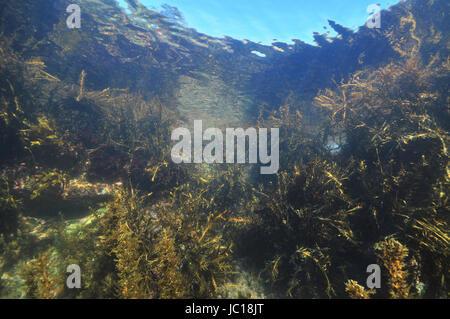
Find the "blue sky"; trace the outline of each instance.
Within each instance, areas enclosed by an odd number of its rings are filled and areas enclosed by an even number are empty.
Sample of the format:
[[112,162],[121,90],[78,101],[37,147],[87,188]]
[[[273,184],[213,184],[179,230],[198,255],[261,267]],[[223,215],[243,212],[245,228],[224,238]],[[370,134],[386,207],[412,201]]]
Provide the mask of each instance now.
[[[265,44],[270,44],[274,39],[289,43],[292,38],[299,39],[309,43],[313,42],[312,33],[316,31],[322,33],[330,30],[326,20],[330,19],[355,30],[360,26],[364,24],[368,16],[366,9],[371,4],[380,4],[383,10],[391,5],[400,2],[396,0],[385,1],[367,0],[324,0],[320,1],[308,0],[164,0],[141,0],[141,2],[149,7],[157,7],[165,3],[178,7],[183,14],[188,26],[196,29],[200,32],[217,37],[230,36],[237,39],[248,39],[256,42],[260,41]],[[125,0],[117,0],[123,5]],[[327,30],[322,27],[327,26]]]

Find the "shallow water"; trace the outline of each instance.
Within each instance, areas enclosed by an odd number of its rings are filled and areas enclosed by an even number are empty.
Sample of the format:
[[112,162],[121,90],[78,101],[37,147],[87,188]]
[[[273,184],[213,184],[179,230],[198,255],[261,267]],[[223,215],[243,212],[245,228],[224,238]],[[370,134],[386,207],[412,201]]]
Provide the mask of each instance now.
[[[276,42],[269,46],[229,37],[216,38],[186,27],[183,22],[129,0],[129,11],[108,0],[88,0],[81,2],[81,27],[72,29],[66,25],[68,1],[4,1],[0,8],[0,149],[0,297],[9,298],[447,298],[449,290],[448,265],[449,230],[448,197],[450,173],[448,158],[450,113],[448,91],[449,76],[447,15],[448,1],[407,1],[382,12],[383,27],[377,30],[362,26],[357,31],[329,22],[336,35],[316,34],[314,46],[298,40],[290,44]],[[279,139],[265,146],[279,148],[279,157],[272,152],[270,160],[280,162],[276,174],[260,175],[262,142],[246,143],[244,163],[215,163],[175,163],[171,150],[176,142],[170,136],[176,128],[188,128],[195,144],[193,121],[202,119],[203,129],[218,128],[225,136],[226,128],[279,129]],[[83,286],[71,289],[66,282],[68,265],[80,265]],[[366,287],[367,265],[379,264],[381,288]],[[199,142],[202,151],[212,141],[205,139]],[[259,162],[249,164],[253,149]]]

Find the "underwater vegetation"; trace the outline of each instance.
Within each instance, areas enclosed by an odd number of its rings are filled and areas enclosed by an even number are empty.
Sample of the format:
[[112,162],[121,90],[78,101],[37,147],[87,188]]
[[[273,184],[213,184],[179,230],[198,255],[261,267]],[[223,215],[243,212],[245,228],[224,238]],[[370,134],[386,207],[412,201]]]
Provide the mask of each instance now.
[[146,298],[150,297],[161,298],[213,297],[219,295],[219,288],[230,274],[231,269],[230,260],[231,246],[224,241],[218,232],[223,222],[223,212],[212,211],[207,215],[199,210],[202,199],[198,197],[192,199],[188,209],[179,206],[173,201],[152,206],[146,209],[142,207],[142,203],[130,198],[131,194],[122,194],[110,208],[113,212],[108,221],[115,224],[115,228],[107,227],[113,231],[105,233],[103,241],[116,257],[119,280],[118,283],[121,295],[125,298]]
[[[340,34],[334,39],[316,33],[317,47],[298,42],[292,46],[277,44],[277,49],[227,38],[218,40],[183,27],[178,10],[167,17],[130,0],[131,14],[126,14],[112,1],[86,1],[82,29],[68,34],[62,15],[69,2],[60,0],[52,2],[42,1],[5,2],[0,8],[0,295],[4,298],[325,298],[448,298],[450,289],[449,137],[450,121],[448,36],[444,22],[449,4],[445,1],[406,1],[383,13],[386,29],[372,31],[364,27],[354,33],[331,21],[330,25]],[[275,175],[259,175],[257,167],[242,165],[176,165],[170,160],[171,129],[188,123],[192,116],[178,106],[186,82],[192,98],[218,104],[195,87],[213,82],[217,85],[230,85],[212,93],[219,101],[238,92],[254,104],[237,113],[246,126],[280,128],[280,171]],[[381,289],[366,288],[366,267],[372,263],[381,266]],[[78,264],[82,272],[82,289],[67,288],[67,265]],[[266,54],[266,59],[252,55],[252,49]],[[330,51],[347,60],[330,59]],[[221,120],[236,120],[220,113]],[[35,29],[22,26],[26,19]]]
[[[449,69],[448,58],[431,57],[427,65],[413,54],[400,62],[392,63],[378,69],[357,72],[347,80],[337,84],[335,89],[326,89],[315,98],[315,103],[327,117],[321,136],[327,142],[329,136],[344,136],[337,152],[326,156],[320,155],[304,164],[304,160],[290,163],[291,170],[280,174],[272,191],[276,194],[261,213],[268,221],[262,225],[271,238],[281,238],[273,244],[273,260],[266,265],[270,283],[281,285],[288,295],[299,297],[332,297],[342,282],[338,278],[350,275],[354,266],[345,261],[355,258],[366,261],[379,259],[388,272],[388,290],[383,287],[376,292],[384,297],[405,298],[421,295],[445,297],[448,290],[448,262],[449,229],[448,198],[449,183],[448,141],[449,105],[447,88]],[[346,288],[350,296],[367,298],[375,291],[365,291],[353,281],[348,281]],[[373,249],[369,245],[392,235],[407,246],[392,239],[378,243]],[[289,150],[295,150],[303,137],[299,137]],[[417,265],[413,273],[408,273],[411,263]],[[432,284],[423,290],[423,282]],[[438,269],[445,271],[434,273]]]
[[[448,56],[419,57],[421,42],[414,34],[415,22],[409,15],[413,43],[407,54],[403,51],[403,58],[379,68],[370,68],[359,71],[331,88],[322,91],[313,99],[324,118],[319,129],[301,125],[303,116],[294,110],[292,94],[286,99],[286,104],[265,117],[266,121],[263,126],[278,125],[284,133],[280,133],[281,163],[282,170],[276,179],[265,185],[263,192],[268,201],[258,213],[262,219],[249,234],[243,235],[247,242],[253,242],[254,248],[263,242],[268,256],[251,256],[261,269],[265,263],[261,276],[276,290],[289,297],[323,298],[343,295],[345,278],[354,278],[355,260],[361,261],[359,276],[364,267],[378,260],[385,267],[387,284],[376,290],[366,290],[354,280],[348,280],[345,289],[351,298],[383,297],[387,298],[448,297],[448,262],[449,234],[448,193],[449,187],[448,136],[449,110],[448,89],[449,63]],[[330,139],[338,143],[331,151],[328,146]],[[383,241],[391,235],[399,240]]]

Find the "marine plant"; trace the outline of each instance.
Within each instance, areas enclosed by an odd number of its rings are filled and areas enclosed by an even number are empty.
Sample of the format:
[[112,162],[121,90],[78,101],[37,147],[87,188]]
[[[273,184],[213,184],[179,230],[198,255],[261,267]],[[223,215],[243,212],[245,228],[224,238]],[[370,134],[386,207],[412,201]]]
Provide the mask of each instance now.
[[346,287],[345,289],[351,299],[370,299],[371,295],[375,293],[375,291],[373,290],[368,290],[364,287],[358,284],[356,281],[352,280],[348,280],[346,283]]
[[375,249],[379,251],[378,256],[388,273],[388,282],[390,289],[390,296],[395,299],[402,298],[404,299],[410,297],[410,288],[408,276],[409,276],[408,272],[406,269],[406,259],[408,255],[408,249],[393,238],[389,238],[384,241],[380,242],[375,245]]
[[[224,216],[226,212],[221,212],[205,207],[205,201],[201,194],[196,195],[181,188],[173,191],[173,195],[163,202],[152,202],[151,197],[136,195],[134,191],[118,193],[115,201],[108,206],[108,212],[101,222],[105,228],[102,243],[115,258],[118,277],[119,295],[124,298],[174,298],[199,297],[208,298],[220,295],[220,287],[231,274],[230,257],[231,245],[226,243],[220,233],[221,226],[226,220]],[[183,202],[177,199],[183,197]]]
[[22,266],[21,273],[25,282],[26,291],[25,296],[26,298],[49,299],[54,298],[58,292],[63,286],[57,279],[57,275],[50,270],[49,265],[50,251],[46,251],[38,256],[37,258],[29,260]]
[[[441,84],[448,81],[449,71],[448,60],[439,55],[427,56],[420,51],[421,41],[416,39],[414,17],[410,15],[402,27],[411,26],[411,41],[406,44],[416,48],[398,60],[379,67],[360,70],[331,88],[320,91],[313,101],[322,115],[316,126],[300,125],[302,102],[291,95],[286,99],[286,103],[271,113],[260,116],[260,124],[277,123],[286,133],[280,135],[280,153],[285,169],[261,188],[259,195],[267,200],[262,202],[258,221],[251,233],[255,245],[265,242],[265,250],[260,257],[251,257],[263,270],[261,274],[271,288],[283,295],[294,297],[324,297],[343,296],[345,289],[353,296],[368,297],[369,293],[348,279],[361,276],[357,269],[363,270],[379,256],[371,246],[391,234],[403,242],[401,251],[409,251],[410,260],[399,258],[397,252],[389,250],[384,256],[385,260],[399,260],[384,267],[389,274],[396,273],[396,279],[387,279],[394,290],[382,290],[377,296],[408,298],[415,296],[443,296],[447,290],[448,274],[443,271],[448,263],[448,143],[449,103],[446,88]],[[415,265],[414,275],[407,275],[405,268],[410,268],[413,260]],[[250,248],[252,239],[244,235]],[[353,260],[351,265],[346,258]]]

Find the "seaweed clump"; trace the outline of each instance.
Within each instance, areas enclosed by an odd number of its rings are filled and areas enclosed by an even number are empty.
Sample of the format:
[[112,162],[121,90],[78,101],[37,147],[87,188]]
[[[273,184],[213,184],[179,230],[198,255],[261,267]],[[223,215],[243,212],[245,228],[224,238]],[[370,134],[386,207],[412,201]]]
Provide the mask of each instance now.
[[395,299],[402,298],[408,298],[410,295],[410,286],[408,282],[408,272],[406,269],[407,266],[405,260],[408,255],[408,249],[400,243],[394,239],[391,238],[376,244],[375,249],[379,251],[378,255],[388,273],[388,283],[390,287],[390,296]]
[[352,280],[348,280],[346,283],[346,287],[345,289],[351,299],[370,299],[371,295],[375,293],[376,292],[372,290],[368,290],[364,287],[358,284],[356,281]]
[[[423,276],[434,276],[428,267],[440,269],[448,263],[447,250],[449,242],[448,221],[445,212],[448,208],[448,111],[448,98],[440,85],[448,76],[448,61],[433,57],[428,64],[424,65],[414,56],[397,65],[392,64],[375,71],[368,71],[356,75],[349,81],[340,85],[337,91],[329,91],[315,100],[319,105],[329,110],[330,122],[334,130],[344,130],[347,142],[342,151],[343,155],[353,158],[361,167],[355,169],[349,180],[354,190],[350,194],[358,198],[373,216],[374,227],[365,235],[374,239],[380,235],[395,234],[419,255],[425,269],[421,272]],[[394,296],[408,297],[404,291]],[[443,284],[447,279],[438,284],[445,292]],[[432,283],[439,279],[428,278]]]
[[[407,298],[417,297],[445,297],[449,289],[448,258],[449,234],[448,204],[449,182],[449,103],[447,86],[449,75],[449,60],[437,54],[427,56],[420,51],[421,41],[415,41],[414,17],[410,15],[404,25],[412,25],[410,35],[416,47],[400,59],[376,68],[363,69],[329,89],[319,92],[313,102],[322,115],[317,126],[298,128],[302,122],[301,113],[294,125],[291,121],[303,104],[291,96],[286,99],[286,104],[263,118],[263,126],[278,125],[280,129],[280,152],[285,168],[261,188],[262,206],[258,213],[260,218],[250,233],[255,239],[246,241],[249,246],[264,243],[266,249],[258,256],[252,256],[253,261],[262,269],[261,275],[272,289],[282,296],[307,298],[343,296],[346,289],[352,296],[369,297],[368,292],[347,279],[363,278],[366,267],[378,258],[385,267],[387,284],[377,291],[377,297]],[[392,235],[404,244],[392,240],[381,241]],[[380,249],[381,253],[374,249],[375,242]]]
[[62,288],[62,284],[58,283],[57,276],[51,272],[49,265],[49,257],[50,251],[41,254],[36,258],[28,261],[21,267],[21,273],[25,282],[26,291],[25,294],[25,298],[42,299],[50,299],[55,297]]
[[196,197],[191,193],[179,190],[181,196],[187,198],[186,202],[178,202],[175,195],[170,201],[150,204],[146,201],[146,196],[137,196],[133,191],[118,193],[116,200],[108,206],[108,212],[101,222],[105,227],[101,242],[114,257],[118,278],[118,295],[123,298],[208,298],[220,295],[220,287],[231,274],[230,256],[231,246],[224,241],[220,232],[224,213],[212,210],[205,214],[199,205],[203,202],[202,197]]

